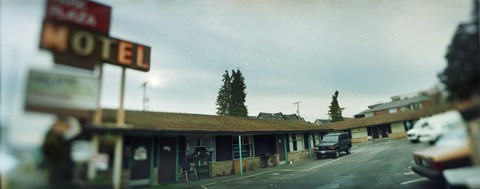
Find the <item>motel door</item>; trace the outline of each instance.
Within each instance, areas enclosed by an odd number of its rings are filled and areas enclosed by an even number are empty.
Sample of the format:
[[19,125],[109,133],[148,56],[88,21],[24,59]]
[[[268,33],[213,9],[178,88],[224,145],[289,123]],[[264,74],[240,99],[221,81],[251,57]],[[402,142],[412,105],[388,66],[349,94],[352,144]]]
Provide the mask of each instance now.
[[285,152],[284,143],[285,143],[284,139],[284,135],[277,135],[276,140],[279,157],[280,162],[281,161],[285,161]]
[[388,125],[384,125],[380,126],[382,138],[388,138],[388,133],[387,135],[388,129]]
[[131,137],[131,158],[132,156],[131,163],[131,172],[129,186],[142,186],[150,184],[150,171],[151,173],[150,167],[151,163],[152,143],[152,137]]
[[167,183],[176,182],[176,175],[175,177],[176,171],[176,155],[177,146],[176,137],[160,137],[159,140],[159,170],[158,168],[159,173],[158,182],[161,183]]
[[379,135],[378,128],[376,127],[371,127],[371,131],[373,139],[379,139]]

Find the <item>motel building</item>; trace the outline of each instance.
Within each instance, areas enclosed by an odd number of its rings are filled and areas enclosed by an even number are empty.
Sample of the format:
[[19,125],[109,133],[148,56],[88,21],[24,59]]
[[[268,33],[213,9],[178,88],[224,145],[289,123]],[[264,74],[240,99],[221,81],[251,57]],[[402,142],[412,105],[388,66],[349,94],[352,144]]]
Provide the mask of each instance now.
[[[263,158],[267,154],[271,155],[271,161],[273,166],[285,165],[296,161],[315,157],[313,146],[321,141],[322,136],[333,130],[326,127],[295,120],[263,120],[248,118],[188,114],[135,111],[125,111],[125,125],[115,124],[117,110],[103,110],[101,123],[89,125],[84,129],[91,141],[97,145],[94,153],[109,154],[108,170],[89,169],[87,174],[90,180],[97,177],[112,178],[115,157],[121,157],[121,171],[120,184],[122,188],[137,186],[144,186],[168,183],[192,181],[196,171],[198,179],[202,179],[227,175],[242,175],[254,170],[264,167]],[[123,139],[122,148],[119,155],[111,136],[118,136]],[[190,170],[185,174],[185,169]]]
[[[100,178],[113,179],[113,184],[123,188],[139,186],[149,186],[169,183],[190,181],[228,175],[242,175],[264,167],[264,157],[268,154],[271,160],[271,166],[279,166],[302,160],[315,158],[314,146],[319,143],[324,135],[331,132],[349,132],[353,143],[358,143],[388,139],[399,139],[406,138],[406,133],[418,119],[453,109],[451,105],[439,105],[425,106],[391,113],[345,120],[339,122],[317,125],[297,120],[271,120],[225,116],[201,115],[196,114],[132,111],[125,111],[125,124],[116,124],[117,110],[106,109],[102,111],[101,122],[97,124],[87,124],[83,131],[83,140],[88,140],[92,147],[91,154],[105,154],[109,157],[103,169],[92,168],[91,163],[86,171],[79,174],[86,175],[86,179],[92,181]],[[119,143],[115,142],[119,137],[123,142]]]

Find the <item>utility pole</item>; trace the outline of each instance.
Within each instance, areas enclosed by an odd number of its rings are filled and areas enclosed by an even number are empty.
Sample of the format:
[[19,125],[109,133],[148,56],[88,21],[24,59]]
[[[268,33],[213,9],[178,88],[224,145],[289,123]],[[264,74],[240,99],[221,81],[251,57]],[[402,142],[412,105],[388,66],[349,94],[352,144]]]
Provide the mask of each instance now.
[[297,106],[297,113],[299,117],[299,120],[302,120],[300,119],[301,115],[300,117],[300,111],[299,104],[303,102],[302,101],[299,101],[292,103]]
[[143,111],[146,111],[146,103],[148,102],[148,98],[146,96],[146,89],[148,81],[146,81],[140,86],[143,87]]

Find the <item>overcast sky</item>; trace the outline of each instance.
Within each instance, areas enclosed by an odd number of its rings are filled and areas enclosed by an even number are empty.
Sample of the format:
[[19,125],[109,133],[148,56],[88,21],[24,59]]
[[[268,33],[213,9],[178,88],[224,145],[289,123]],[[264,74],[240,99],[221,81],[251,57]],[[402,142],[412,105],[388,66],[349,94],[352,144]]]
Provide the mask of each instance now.
[[[297,112],[294,102],[301,101],[300,114],[310,121],[320,118],[328,118],[327,113],[334,90],[340,91],[339,100],[340,106],[345,108],[343,115],[350,117],[375,103],[389,101],[391,96],[410,93],[431,88],[439,83],[436,75],[446,67],[444,56],[458,23],[469,20],[471,0],[383,0],[253,1],[177,1],[173,0],[147,1],[111,0],[113,1],[98,1],[113,7],[110,33],[112,37],[138,42],[152,47],[151,70],[147,73],[131,70],[127,70],[126,95],[126,109],[142,110],[142,83],[155,77],[160,85],[147,87],[147,95],[150,99],[149,110],[156,111],[207,114],[216,114],[215,101],[224,71],[238,68],[243,72],[247,88],[246,104],[250,115],[254,116],[261,112],[280,112],[291,114]],[[40,144],[47,129],[53,121],[53,116],[46,114],[24,112],[23,108],[26,73],[30,68],[53,69],[66,69],[54,65],[51,53],[38,49],[41,24],[44,14],[44,1],[1,0],[0,4],[1,52],[1,124],[8,127],[8,134],[12,143],[25,145]],[[105,65],[101,103],[104,108],[117,108],[119,103],[120,67]],[[81,72],[87,75],[93,75],[88,72]]]

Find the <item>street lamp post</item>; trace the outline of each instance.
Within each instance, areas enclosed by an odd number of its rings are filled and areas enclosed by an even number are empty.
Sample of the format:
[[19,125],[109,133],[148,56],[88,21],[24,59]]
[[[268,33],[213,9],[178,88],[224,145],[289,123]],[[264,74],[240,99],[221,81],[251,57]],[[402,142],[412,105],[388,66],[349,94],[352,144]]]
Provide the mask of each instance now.
[[297,112],[299,119],[300,120],[301,120],[299,104],[303,102],[302,101],[299,101],[292,103],[297,106]]
[[146,89],[148,81],[146,81],[140,86],[143,87],[143,111],[146,111],[146,103],[148,102],[148,98],[146,96]]

